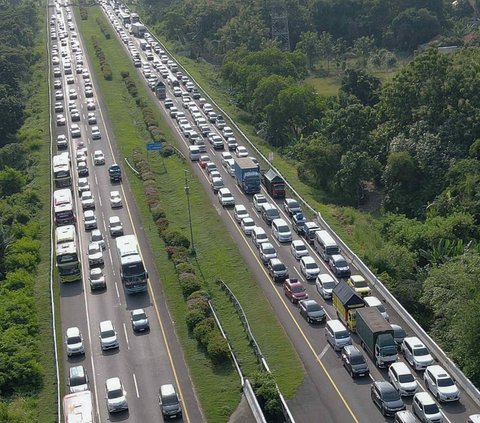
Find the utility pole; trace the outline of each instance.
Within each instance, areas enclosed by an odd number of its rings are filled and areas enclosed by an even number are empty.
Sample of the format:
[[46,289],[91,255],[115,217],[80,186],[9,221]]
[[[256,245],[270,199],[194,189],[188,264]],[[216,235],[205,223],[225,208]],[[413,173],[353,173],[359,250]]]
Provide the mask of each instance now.
[[186,169],[184,170],[185,174],[185,185],[184,189],[186,194],[189,220],[190,236],[191,247],[191,251],[192,255],[196,254],[194,245],[193,230],[192,225],[191,210],[189,196],[188,172]]

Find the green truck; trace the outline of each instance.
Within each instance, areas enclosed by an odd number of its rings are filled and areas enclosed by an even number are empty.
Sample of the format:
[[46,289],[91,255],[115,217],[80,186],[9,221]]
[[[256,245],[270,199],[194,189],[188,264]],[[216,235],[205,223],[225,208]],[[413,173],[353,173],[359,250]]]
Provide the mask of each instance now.
[[393,363],[398,359],[397,348],[394,338],[393,330],[391,326],[380,313],[376,307],[365,307],[360,309],[356,310],[356,332],[360,339],[362,346],[378,367],[385,367]]

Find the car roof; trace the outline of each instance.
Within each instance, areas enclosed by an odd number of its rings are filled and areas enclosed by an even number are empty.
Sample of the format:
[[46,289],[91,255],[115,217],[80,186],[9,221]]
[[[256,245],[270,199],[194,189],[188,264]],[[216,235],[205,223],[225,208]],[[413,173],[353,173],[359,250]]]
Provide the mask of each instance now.
[[415,396],[418,400],[424,404],[428,404],[435,403],[435,402],[429,393],[425,392],[419,392],[415,394]]
[[314,259],[312,258],[314,257],[309,256],[305,256],[301,258],[301,262],[302,261],[305,263],[316,263]]
[[377,381],[375,382],[374,382],[381,391],[396,391],[395,389],[389,382],[385,381]]
[[398,373],[404,374],[407,373],[411,373],[411,372],[407,365],[403,362],[399,361],[391,364],[390,368],[392,368]]
[[227,188],[221,188],[219,191],[219,193],[223,195],[224,194],[231,194],[230,190]]
[[69,329],[68,327],[66,333],[67,337],[71,337],[78,336],[80,335],[80,331],[78,327],[70,327]]
[[343,347],[344,351],[350,355],[362,355],[362,354],[356,346],[352,345],[347,345]]
[[120,380],[118,377],[114,377],[106,380],[106,387],[108,391],[117,390],[122,388]]
[[428,370],[436,377],[444,378],[449,377],[450,377],[446,371],[440,365],[436,364],[437,365],[431,365],[427,367],[427,371]]

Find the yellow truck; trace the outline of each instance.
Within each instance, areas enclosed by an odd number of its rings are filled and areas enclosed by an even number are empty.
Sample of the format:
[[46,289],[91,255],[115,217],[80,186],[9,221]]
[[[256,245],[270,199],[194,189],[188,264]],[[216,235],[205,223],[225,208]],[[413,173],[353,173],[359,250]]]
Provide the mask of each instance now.
[[340,281],[335,287],[332,292],[332,302],[338,317],[347,327],[350,331],[355,332],[356,330],[356,310],[365,306],[363,299],[353,288],[344,281]]

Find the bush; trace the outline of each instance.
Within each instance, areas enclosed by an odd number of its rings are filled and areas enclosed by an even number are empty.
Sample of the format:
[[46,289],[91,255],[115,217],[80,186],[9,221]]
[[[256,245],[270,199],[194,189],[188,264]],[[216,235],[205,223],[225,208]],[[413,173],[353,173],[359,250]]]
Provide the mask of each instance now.
[[182,292],[185,298],[186,298],[192,293],[201,289],[201,285],[196,275],[188,273],[182,273],[184,274],[180,274],[178,278]]
[[186,317],[185,316],[187,326],[191,332],[192,331],[193,331],[196,325],[200,323],[201,321],[205,319],[206,316],[202,313],[202,311],[198,309],[194,309],[187,312]]
[[194,292],[188,296],[187,300],[190,300],[196,298],[201,298],[210,299],[210,296],[208,292],[204,290],[200,290]]
[[129,71],[124,71],[126,70],[120,72],[122,78],[124,79],[128,77],[129,77]]
[[166,216],[164,209],[161,206],[159,202],[157,205],[151,208],[151,210],[150,210],[154,221],[158,220],[160,218],[165,218]]
[[202,297],[203,296],[191,298],[189,294],[187,301],[187,305],[188,309],[200,309],[204,311],[205,315],[209,315],[211,314],[211,310],[208,302],[208,298]]
[[208,338],[207,351],[207,355],[214,364],[220,364],[224,363],[229,360],[230,353],[227,342],[221,335],[218,331],[211,331]]
[[84,7],[80,7],[80,15],[82,20],[88,20],[88,9],[87,9]]
[[183,247],[187,249],[190,247],[190,242],[188,238],[186,237],[181,233],[177,231],[168,231],[164,236],[164,240],[167,245]]
[[160,236],[163,237],[163,232],[168,229],[169,222],[168,219],[164,218],[160,218],[155,221],[155,224],[157,228],[157,230]]
[[182,273],[188,273],[195,274],[195,269],[191,263],[187,262],[181,262],[176,265],[176,269],[177,273],[181,274]]
[[276,421],[275,418],[281,417],[281,404],[275,382],[272,374],[264,371],[258,371],[252,375],[251,384],[252,382],[252,387],[266,416],[268,421]]
[[208,317],[197,323],[193,329],[193,334],[196,339],[200,345],[207,348],[210,339],[211,333],[215,328],[215,322],[213,317]]

